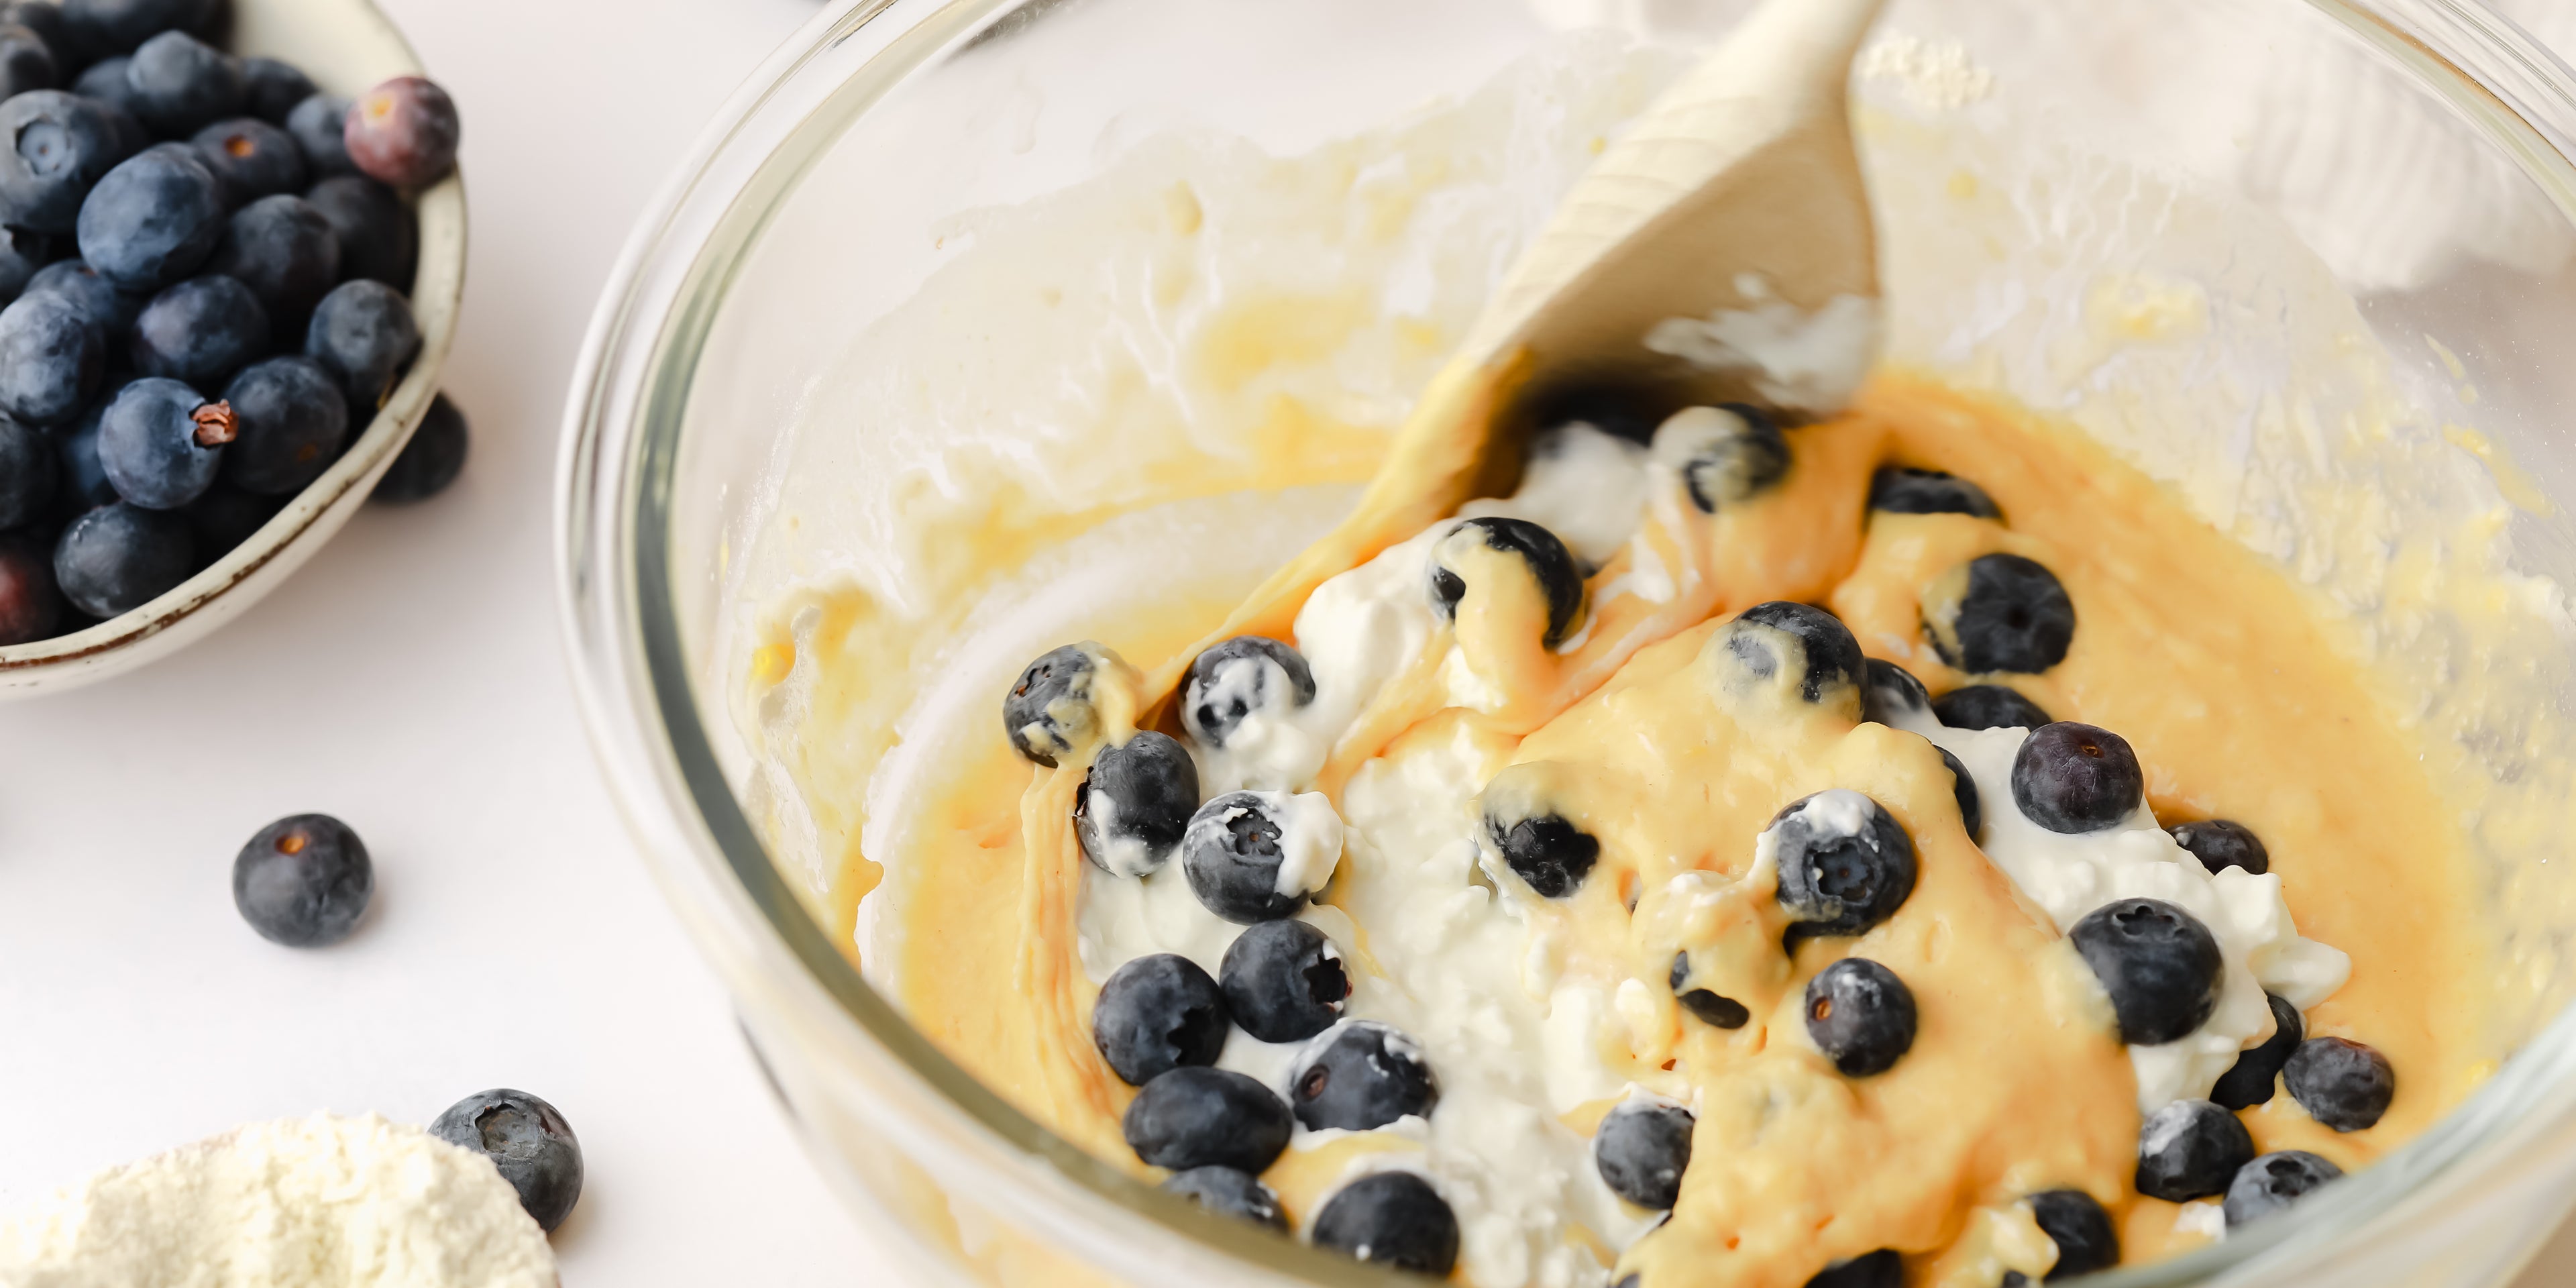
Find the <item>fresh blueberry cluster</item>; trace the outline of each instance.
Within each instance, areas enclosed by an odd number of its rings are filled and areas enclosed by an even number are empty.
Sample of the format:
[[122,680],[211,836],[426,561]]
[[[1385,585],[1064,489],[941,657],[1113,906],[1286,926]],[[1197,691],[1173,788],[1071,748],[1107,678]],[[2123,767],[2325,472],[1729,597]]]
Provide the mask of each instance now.
[[[388,81],[355,102],[323,93],[302,71],[273,59],[236,57],[222,49],[230,6],[215,0],[10,0],[0,17],[0,273],[0,645],[34,642],[136,609],[222,557],[320,476],[369,423],[422,344],[407,298],[418,258],[418,229],[406,195],[442,178],[454,164],[459,118],[444,92],[417,77]],[[388,473],[386,499],[416,499],[442,488],[463,462],[464,421],[447,405]]]

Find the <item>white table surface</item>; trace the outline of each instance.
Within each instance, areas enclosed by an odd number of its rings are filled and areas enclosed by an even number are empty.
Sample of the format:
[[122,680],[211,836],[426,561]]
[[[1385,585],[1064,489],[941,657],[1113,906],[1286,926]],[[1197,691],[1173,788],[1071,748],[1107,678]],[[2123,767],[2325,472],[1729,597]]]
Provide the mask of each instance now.
[[[549,496],[561,403],[592,302],[632,221],[716,105],[815,8],[811,0],[382,0],[462,106],[473,235],[463,324],[445,384],[475,426],[471,463],[449,494],[411,510],[368,510],[283,589],[217,636],[147,671],[91,689],[0,708],[0,1100],[13,1107],[0,1160],[0,1207],[91,1171],[252,1120],[332,1109],[424,1122],[461,1095],[495,1084],[551,1098],[581,1135],[589,1174],[582,1202],[555,1239],[569,1286],[885,1283],[889,1267],[826,1193],[748,1057],[726,1000],[644,875],[595,776],[568,689],[553,611]],[[240,844],[274,816],[331,811],[361,830],[378,865],[377,905],[351,941],[302,953],[267,945],[240,923],[229,902],[229,865]],[[2576,1282],[2576,1236],[2563,1232],[2523,1288]]]

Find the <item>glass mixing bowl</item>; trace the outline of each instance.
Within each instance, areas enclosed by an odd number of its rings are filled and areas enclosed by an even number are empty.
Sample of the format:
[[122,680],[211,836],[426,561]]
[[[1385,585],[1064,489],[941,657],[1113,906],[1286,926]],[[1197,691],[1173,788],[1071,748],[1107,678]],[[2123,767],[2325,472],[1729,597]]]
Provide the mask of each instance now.
[[[1182,1285],[1401,1281],[1197,1212],[1062,1143],[946,1060],[854,965],[826,909],[834,873],[747,808],[755,762],[730,709],[729,605],[796,454],[790,428],[819,415],[848,422],[837,470],[871,469],[866,409],[833,409],[827,372],[952,255],[950,217],[1026,201],[1097,175],[1142,141],[1178,131],[1240,137],[1283,155],[1467,94],[1563,28],[1604,21],[1676,46],[1706,39],[1746,7],[1721,0],[1415,0],[845,0],[813,20],[732,102],[637,232],[602,303],[571,394],[559,500],[563,601],[585,716],[627,818],[676,909],[735,994],[746,1028],[823,1169],[913,1262],[907,1282]],[[2418,463],[2359,484],[2402,518],[2464,495],[2494,501],[2517,570],[2576,585],[2576,452],[2555,412],[2573,391],[2576,80],[2537,40],[2465,0],[1896,0],[1861,71],[1865,156],[1938,119],[1959,173],[1874,163],[1899,358],[2069,417],[2223,517],[2204,466],[2314,455],[2353,424],[2337,393],[2232,417],[2143,417],[2121,399],[2152,382],[2229,396],[2303,376],[2283,340],[2319,307],[2344,309],[2412,414],[2372,431]],[[2512,1276],[2576,1199],[2576,1037],[2567,1018],[2576,899],[2563,898],[2552,827],[2480,836],[2481,879],[2500,942],[2499,1071],[2440,1127],[2281,1219],[2175,1260],[2101,1276],[2100,1284],[2498,1285]],[[2455,719],[2440,676],[2487,665],[2456,622],[2418,633],[2431,720],[2501,783],[2542,779],[2571,698],[2546,588],[2532,590],[2543,647],[2522,660],[2524,729]],[[2044,298],[1969,270],[1981,255],[2114,283],[2110,311],[2136,325],[2198,327],[2164,361],[2068,353],[2101,291]],[[2233,527],[2329,590],[2340,574],[2293,505]],[[2075,158],[2029,182],[1979,188],[1976,166],[2015,164],[1980,138],[2052,130]],[[1970,245],[1945,226],[1983,194],[2015,236]],[[2087,183],[2129,185],[2127,197],[2068,199]],[[1526,227],[1561,174],[1529,192]],[[1974,347],[1940,323],[1982,326]],[[2520,817],[2565,817],[2544,797]],[[2346,594],[2364,619],[2387,606]]]

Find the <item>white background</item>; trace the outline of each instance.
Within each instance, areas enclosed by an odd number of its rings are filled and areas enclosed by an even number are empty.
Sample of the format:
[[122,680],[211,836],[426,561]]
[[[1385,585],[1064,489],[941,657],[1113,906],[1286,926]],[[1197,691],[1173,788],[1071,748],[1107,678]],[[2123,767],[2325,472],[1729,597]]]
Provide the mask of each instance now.
[[[812,0],[382,0],[462,106],[473,237],[463,326],[444,384],[474,422],[473,456],[459,485],[426,506],[365,512],[294,580],[217,636],[150,670],[89,690],[0,708],[0,1168],[0,1207],[91,1171],[252,1120],[333,1109],[424,1123],[457,1097],[494,1084],[525,1088],[557,1103],[582,1137],[590,1180],[556,1243],[571,1288],[887,1282],[889,1271],[823,1189],[750,1061],[725,1000],[660,902],[596,781],[572,705],[554,620],[549,505],[560,404],[589,311],[630,223],[724,96],[815,10]],[[227,882],[235,849],[271,818],[303,810],[337,813],[364,833],[378,865],[377,904],[352,941],[300,953],[264,943],[236,919]],[[2576,1282],[2576,1240],[2563,1235],[2527,1287]]]

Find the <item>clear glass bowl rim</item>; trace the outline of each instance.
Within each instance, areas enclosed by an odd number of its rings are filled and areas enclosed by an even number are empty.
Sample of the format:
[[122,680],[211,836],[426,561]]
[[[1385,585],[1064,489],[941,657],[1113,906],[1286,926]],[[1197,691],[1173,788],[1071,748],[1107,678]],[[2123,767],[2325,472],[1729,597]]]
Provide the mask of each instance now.
[[[968,1193],[1071,1254],[1142,1281],[1281,1284],[1419,1283],[1206,1216],[1060,1140],[939,1052],[850,964],[782,876],[735,798],[702,724],[668,579],[670,501],[693,366],[737,265],[814,159],[858,114],[935,57],[1056,0],[838,0],[789,39],[727,102],[634,229],[598,305],[569,394],[558,469],[556,522],[559,604],[578,700],[610,788],[672,905],[763,1037],[788,1033],[834,1070],[863,1080],[870,1124],[948,1191]],[[2303,1203],[2297,1213],[2172,1260],[2086,1278],[2096,1288],[2151,1288],[2192,1283],[2291,1282],[2308,1258],[2395,1213],[2504,1186],[2538,1166],[2510,1147],[2576,1125],[2576,1007],[2519,1050],[2463,1107],[2393,1156]],[[2572,224],[2576,215],[2576,73],[2526,32],[2470,0],[2294,0],[2318,11],[2407,72],[2522,168]]]

